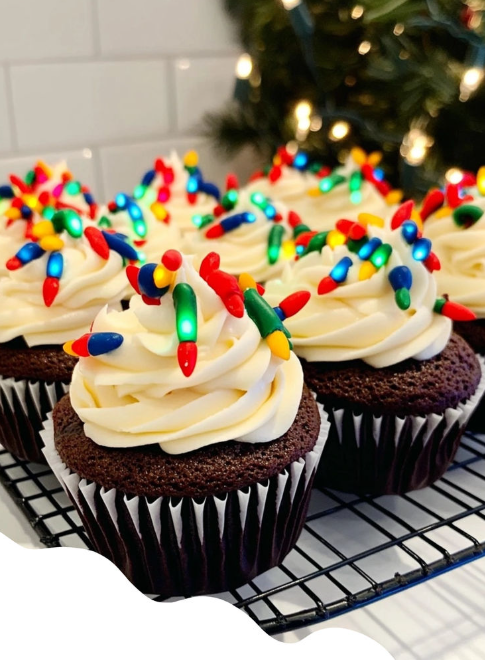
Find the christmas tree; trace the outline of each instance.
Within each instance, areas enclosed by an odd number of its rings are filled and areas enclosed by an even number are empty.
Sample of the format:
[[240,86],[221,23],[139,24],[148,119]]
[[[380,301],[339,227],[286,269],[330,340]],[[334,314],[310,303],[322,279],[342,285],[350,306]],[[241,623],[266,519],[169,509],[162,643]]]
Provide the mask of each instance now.
[[206,130],[226,152],[233,153],[250,144],[268,160],[279,145],[296,140],[302,149],[331,164],[343,159],[350,146],[358,144],[367,149],[382,148],[385,153],[385,160],[399,185],[414,193],[440,181],[445,173],[448,179],[458,181],[461,169],[476,170],[485,163],[485,86],[482,82],[485,63],[485,2],[479,0],[355,0],[224,0],[226,8],[238,25],[241,44],[245,52],[238,61],[234,99],[222,112],[206,117]]

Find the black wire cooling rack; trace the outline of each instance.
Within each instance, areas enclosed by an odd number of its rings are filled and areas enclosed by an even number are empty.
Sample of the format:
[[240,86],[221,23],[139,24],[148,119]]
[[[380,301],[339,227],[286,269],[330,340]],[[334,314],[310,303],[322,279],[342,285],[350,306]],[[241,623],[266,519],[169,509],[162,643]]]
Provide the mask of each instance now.
[[[305,526],[297,545],[280,566],[265,573],[241,588],[218,596],[242,609],[270,634],[276,634],[329,619],[417,584],[485,555],[485,437],[466,432],[454,463],[444,477],[431,487],[402,496],[366,497],[362,498],[326,490],[314,490]],[[17,460],[0,447],[0,479],[46,546],[91,547],[77,513],[51,471],[46,467]]]

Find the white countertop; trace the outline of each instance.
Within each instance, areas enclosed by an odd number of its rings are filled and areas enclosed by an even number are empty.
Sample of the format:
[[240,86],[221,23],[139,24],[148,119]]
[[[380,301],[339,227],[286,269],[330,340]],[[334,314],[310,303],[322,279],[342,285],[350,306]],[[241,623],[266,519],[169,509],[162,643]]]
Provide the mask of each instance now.
[[[313,631],[329,627],[345,628],[363,633],[376,640],[390,652],[396,660],[482,660],[485,656],[485,559],[481,559],[427,582],[327,622],[278,636],[278,640],[292,642],[303,638]],[[0,484],[0,531],[24,547],[35,548],[43,547],[34,531]]]

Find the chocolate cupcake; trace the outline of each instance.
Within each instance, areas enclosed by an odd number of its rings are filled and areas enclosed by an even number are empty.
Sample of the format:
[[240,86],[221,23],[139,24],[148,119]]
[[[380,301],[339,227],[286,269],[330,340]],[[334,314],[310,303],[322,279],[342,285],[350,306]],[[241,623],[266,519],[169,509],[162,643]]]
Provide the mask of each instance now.
[[472,349],[458,336],[451,336],[453,318],[474,318],[468,309],[438,296],[436,280],[431,272],[437,263],[430,241],[421,239],[416,224],[406,218],[410,205],[402,206],[393,218],[394,229],[344,220],[331,232],[310,243],[305,254],[278,280],[268,283],[265,295],[270,303],[296,289],[305,289],[311,293],[311,300],[298,317],[287,322],[295,349],[302,361],[306,381],[329,414],[331,429],[318,476],[318,484],[350,492],[378,494],[402,493],[427,486],[441,476],[451,463],[466,425],[484,390],[481,366]]
[[119,304],[127,289],[124,258],[137,258],[137,251],[119,235],[102,233],[89,218],[82,217],[70,208],[49,213],[51,220],[44,219],[31,226],[31,238],[6,261],[7,275],[0,280],[0,443],[9,451],[21,459],[43,462],[42,445],[39,434],[43,420],[59,398],[66,392],[76,359],[64,353],[61,345],[74,334],[87,332],[95,315],[106,304]]
[[[303,385],[303,375],[298,359],[291,351],[281,320],[253,288],[242,294],[235,278],[220,270],[217,255],[210,254],[197,273],[190,260],[172,250],[163,256],[161,266],[149,264],[128,273],[139,294],[132,298],[128,311],[101,311],[95,319],[90,337],[69,344],[66,349],[81,355],[73,375],[70,393],[54,408],[53,427],[45,426],[45,456],[77,509],[95,549],[113,561],[141,591],[169,596],[220,592],[238,586],[281,561],[292,548],[303,525],[314,476],[328,428],[320,419],[315,399]],[[97,342],[96,356],[90,350],[90,342]]]
[[[474,312],[477,318],[470,322],[455,321],[454,328],[472,347],[480,355],[485,355],[485,198],[480,192],[484,192],[485,172],[480,172],[479,186],[467,189],[460,185],[449,184],[444,191],[435,190],[430,192],[422,205],[432,212],[425,214],[424,235],[433,241],[434,249],[441,263],[441,269],[436,272],[439,294],[449,295],[452,299],[465,305]],[[483,399],[470,421],[469,429],[485,432],[485,399]]]

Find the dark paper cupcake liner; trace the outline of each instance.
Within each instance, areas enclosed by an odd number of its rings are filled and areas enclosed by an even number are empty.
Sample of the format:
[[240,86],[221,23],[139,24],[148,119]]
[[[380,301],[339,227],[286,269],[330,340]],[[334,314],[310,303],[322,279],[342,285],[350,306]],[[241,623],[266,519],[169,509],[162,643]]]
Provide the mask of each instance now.
[[469,419],[479,403],[485,391],[485,378],[484,359],[479,357],[482,373],[482,377],[475,393],[469,400],[455,408],[450,408],[439,414],[400,417],[393,415],[374,416],[370,413],[355,414],[350,410],[336,409],[324,404],[330,423],[330,432],[316,476],[316,485],[361,495],[401,494],[426,487],[441,478],[452,462]]
[[44,445],[40,435],[44,422],[56,403],[68,391],[68,384],[57,382],[48,383],[44,381],[18,380],[13,378],[0,378],[0,444],[12,454],[21,459],[33,462],[46,464],[46,460],[42,450]]
[[[483,395],[480,400],[477,406],[473,412],[468,423],[467,430],[468,430],[474,433],[485,433],[485,395]],[[477,358],[481,361],[484,360],[484,356],[480,354],[477,354]]]
[[115,489],[107,490],[92,482],[88,482],[69,470],[61,460],[54,446],[52,420],[46,421],[43,436],[47,461],[76,508],[95,549],[114,563],[134,585],[144,593],[159,594],[166,597],[216,593],[239,587],[257,575],[280,563],[294,546],[303,526],[316,470],[328,432],[327,416],[322,412],[322,427],[314,449],[270,479],[224,495],[197,499],[186,497],[178,498],[162,497],[152,500],[145,497],[129,496]]

